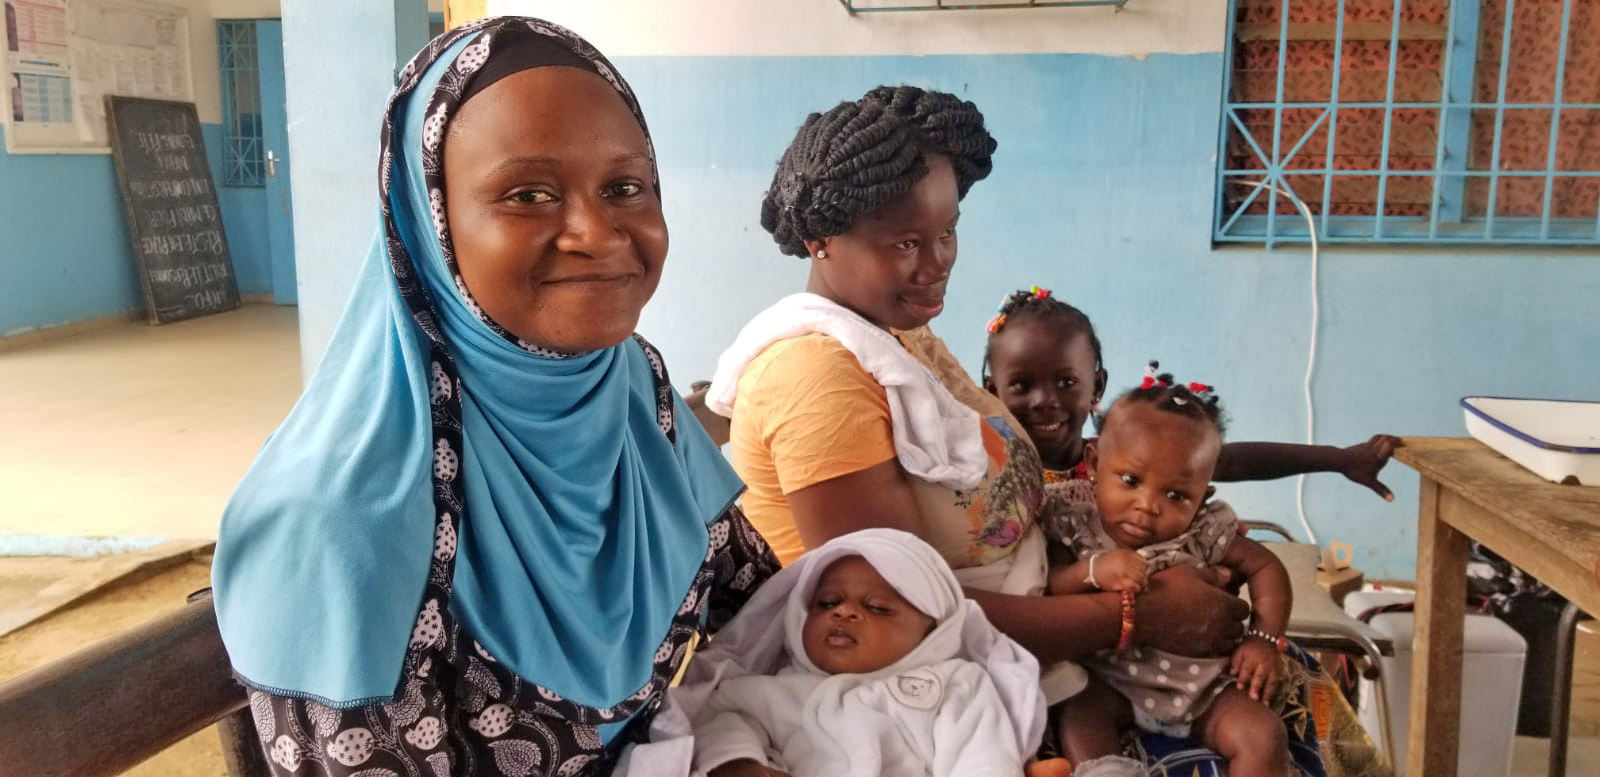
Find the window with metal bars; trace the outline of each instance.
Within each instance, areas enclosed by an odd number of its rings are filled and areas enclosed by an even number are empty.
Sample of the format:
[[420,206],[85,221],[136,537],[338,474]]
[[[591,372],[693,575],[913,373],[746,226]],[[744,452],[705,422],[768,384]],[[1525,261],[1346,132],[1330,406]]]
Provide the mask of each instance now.
[[219,54],[221,66],[221,97],[223,117],[223,182],[226,187],[264,187],[264,154],[256,31],[254,21],[218,21]]
[[1214,237],[1219,242],[1267,243],[1308,240],[1307,227],[1296,200],[1308,207],[1321,241],[1399,243],[1600,244],[1600,2],[1592,0],[1230,0],[1227,80],[1222,114]]

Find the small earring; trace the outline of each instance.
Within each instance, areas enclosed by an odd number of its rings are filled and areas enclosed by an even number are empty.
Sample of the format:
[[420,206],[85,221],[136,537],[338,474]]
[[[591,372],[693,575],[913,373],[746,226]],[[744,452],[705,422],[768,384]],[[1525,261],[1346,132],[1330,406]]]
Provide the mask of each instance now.
[[827,251],[824,249],[819,249],[814,257],[819,260],[825,260],[828,258]]

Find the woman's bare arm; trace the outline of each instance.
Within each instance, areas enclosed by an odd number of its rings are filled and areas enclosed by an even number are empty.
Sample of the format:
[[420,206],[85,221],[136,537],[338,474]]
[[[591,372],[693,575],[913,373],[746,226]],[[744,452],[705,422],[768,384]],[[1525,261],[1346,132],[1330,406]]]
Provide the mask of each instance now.
[[[1218,587],[1215,571],[1179,566],[1151,577],[1147,590],[1136,597],[1135,641],[1181,655],[1198,656],[1226,655],[1241,637],[1249,606]],[[1120,630],[1120,596],[1114,593],[1094,593],[1059,596],[1022,596],[967,589],[995,626],[1046,662],[1083,657],[1116,644]],[[895,459],[862,470],[827,480],[789,494],[790,506],[800,535],[807,548],[816,547],[836,537],[866,528],[895,528],[922,536],[922,527],[910,480]]]
[[836,537],[866,528],[892,528],[923,536],[922,528],[910,481],[895,458],[866,469],[826,480],[788,494],[791,511],[801,538],[807,548],[814,548]]

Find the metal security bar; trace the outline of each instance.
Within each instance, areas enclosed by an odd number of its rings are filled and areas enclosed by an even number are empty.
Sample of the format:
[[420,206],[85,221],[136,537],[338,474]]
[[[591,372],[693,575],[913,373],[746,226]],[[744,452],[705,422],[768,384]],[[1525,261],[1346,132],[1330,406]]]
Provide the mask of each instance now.
[[974,10],[1036,8],[1058,8],[1108,6],[1120,9],[1128,0],[996,0],[992,2],[981,0],[937,0],[933,2],[909,3],[892,0],[838,0],[850,14],[884,12]]
[[218,21],[218,30],[224,141],[224,185],[235,187],[264,187],[264,166],[259,71],[255,23],[251,21]]
[[1600,45],[1600,3],[1583,0],[1230,0],[1226,82],[1219,141],[1214,237],[1218,242],[1303,242],[1310,238],[1292,200],[1302,200],[1317,216],[1317,239],[1332,242],[1600,245]]

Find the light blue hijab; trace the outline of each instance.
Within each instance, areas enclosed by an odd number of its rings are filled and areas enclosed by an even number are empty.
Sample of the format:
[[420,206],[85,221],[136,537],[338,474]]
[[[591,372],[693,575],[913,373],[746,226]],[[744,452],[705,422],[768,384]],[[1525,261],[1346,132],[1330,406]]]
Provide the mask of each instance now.
[[[344,708],[391,699],[396,693],[435,554],[456,552],[450,611],[481,646],[518,675],[580,704],[602,708],[619,704],[651,680],[654,657],[707,554],[709,524],[724,512],[743,487],[698,423],[682,423],[671,439],[663,430],[656,357],[637,341],[564,358],[516,341],[478,311],[454,270],[447,225],[429,215],[443,210],[439,166],[444,123],[485,61],[507,54],[526,60],[528,46],[562,46],[551,65],[575,56],[610,81],[638,117],[637,101],[598,53],[566,30],[534,20],[496,19],[440,37],[403,72],[385,126],[381,180],[384,226],[366,257],[347,308],[304,394],[244,477],[225,511],[213,572],[218,621],[235,670],[252,687]],[[674,393],[666,407],[691,418]]]

